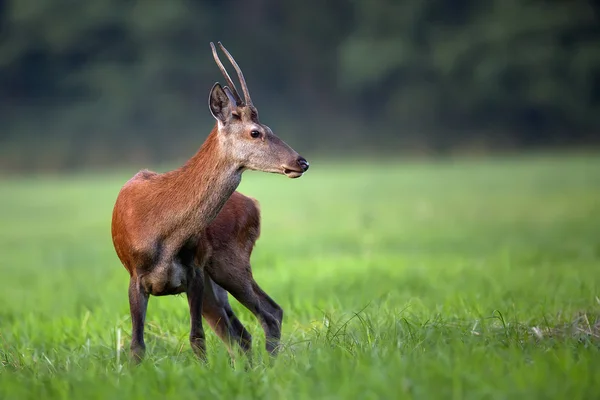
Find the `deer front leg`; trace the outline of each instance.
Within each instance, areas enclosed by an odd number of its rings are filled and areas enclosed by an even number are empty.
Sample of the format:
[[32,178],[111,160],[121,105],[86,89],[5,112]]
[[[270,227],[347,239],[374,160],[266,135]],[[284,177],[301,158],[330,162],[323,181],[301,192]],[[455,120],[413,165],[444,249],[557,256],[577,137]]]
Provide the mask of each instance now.
[[193,266],[190,273],[189,283],[187,286],[187,295],[190,312],[190,321],[191,325],[190,336],[190,343],[193,351],[202,361],[206,361],[206,354],[205,335],[202,324],[202,314],[204,290],[203,271]]
[[128,292],[129,296],[130,310],[132,326],[132,336],[130,348],[131,355],[134,362],[139,363],[143,358],[145,354],[144,329],[145,319],[149,296],[142,287],[137,277],[131,277]]

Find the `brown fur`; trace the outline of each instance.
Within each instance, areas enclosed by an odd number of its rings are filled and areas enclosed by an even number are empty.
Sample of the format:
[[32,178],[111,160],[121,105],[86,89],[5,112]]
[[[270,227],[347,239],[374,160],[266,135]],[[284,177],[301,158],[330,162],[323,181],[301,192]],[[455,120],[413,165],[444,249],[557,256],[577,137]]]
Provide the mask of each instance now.
[[159,174],[144,170],[137,174],[124,185],[117,198],[113,212],[112,225],[112,238],[117,255],[130,274],[129,297],[132,322],[132,333],[131,352],[135,359],[141,360],[145,352],[143,333],[149,294],[160,296],[187,292],[192,322],[190,342],[198,357],[205,358],[205,342],[201,319],[202,301],[204,290],[204,276],[201,265],[195,260],[201,233],[216,216],[241,179],[241,172],[223,157],[219,145],[218,131],[216,126],[200,149],[183,167],[163,174]]
[[209,109],[217,122],[198,152],[181,167],[163,174],[143,170],[130,179],[119,192],[113,211],[111,232],[116,253],[130,275],[129,298],[132,326],[131,353],[139,361],[145,353],[144,327],[149,295],[159,296],[186,293],[189,305],[191,322],[190,343],[195,353],[205,359],[205,341],[202,319],[203,314],[222,339],[237,341],[245,349],[249,349],[249,335],[233,314],[227,300],[227,290],[260,319],[267,336],[267,350],[274,354],[280,337],[281,310],[258,286],[252,278],[249,260],[251,252],[260,230],[260,215],[255,201],[235,192],[243,172],[248,169],[283,174],[291,178],[300,177],[309,167],[308,162],[273,133],[269,127],[259,122],[257,110],[246,96],[247,103],[237,102],[228,90],[216,83],[209,94]]
[[[212,328],[229,347],[232,342],[236,342],[246,351],[250,350],[251,336],[233,312],[228,300],[227,291],[258,317],[268,338],[267,349],[275,354],[280,336],[283,311],[258,285],[253,279],[250,264],[250,256],[260,233],[260,214],[258,202],[238,192],[233,192],[221,208],[214,189],[220,182],[219,178],[212,178],[211,183],[199,188],[201,181],[181,179],[181,175],[201,168],[193,164],[203,154],[214,154],[213,131],[200,151],[182,168],[163,175],[143,169],[125,184],[117,200],[113,215],[112,233],[116,252],[131,276],[130,295],[132,313],[142,306],[147,306],[148,294],[159,296],[177,294],[190,289],[190,283],[195,283],[195,297],[202,296],[202,314]],[[208,218],[201,211],[204,204],[195,204],[203,196],[212,204],[216,204],[220,211],[205,230],[194,230]],[[132,354],[141,360],[145,348],[132,341]],[[174,210],[178,223],[174,225],[165,210]],[[220,178],[226,184],[225,191],[232,187],[227,179]],[[207,272],[209,276],[201,276],[201,268]],[[211,193],[206,193],[206,187],[214,188]],[[193,197],[186,197],[190,193],[201,193]],[[156,239],[156,233],[167,233]],[[138,290],[131,285],[142,286]],[[240,181],[234,177],[233,182]],[[205,290],[199,289],[200,284]]]

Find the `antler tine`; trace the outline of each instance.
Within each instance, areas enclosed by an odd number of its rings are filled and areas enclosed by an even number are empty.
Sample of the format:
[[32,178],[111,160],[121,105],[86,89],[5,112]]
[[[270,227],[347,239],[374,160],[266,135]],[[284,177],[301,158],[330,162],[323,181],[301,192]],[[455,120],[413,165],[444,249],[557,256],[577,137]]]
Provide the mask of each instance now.
[[221,49],[226,55],[230,61],[237,73],[239,78],[243,93],[244,93],[245,101],[248,106],[253,104],[251,99],[247,85],[242,72],[239,66],[231,55],[219,40],[218,44]]
[[211,47],[214,59],[219,68],[224,76],[237,104],[235,105],[242,105],[243,103],[232,80],[226,70],[224,66],[220,60],[216,50],[216,48],[213,42],[209,42]]

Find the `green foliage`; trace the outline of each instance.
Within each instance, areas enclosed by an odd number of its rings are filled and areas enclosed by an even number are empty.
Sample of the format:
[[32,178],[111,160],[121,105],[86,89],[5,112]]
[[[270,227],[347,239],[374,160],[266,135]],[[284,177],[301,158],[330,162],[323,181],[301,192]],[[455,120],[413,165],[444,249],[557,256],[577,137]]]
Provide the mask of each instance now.
[[134,172],[0,181],[0,209],[0,277],[0,395],[1,399],[52,398],[250,398],[466,398],[589,399],[598,397],[600,313],[599,303],[600,165],[597,157],[543,157],[454,162],[386,164],[347,163],[325,165],[314,159],[310,173],[296,181],[265,174],[247,173],[239,190],[260,200],[264,227],[252,260],[256,280],[285,310],[282,353],[274,362],[267,361],[261,327],[247,311],[234,302],[236,311],[255,337],[256,363],[246,371],[241,359],[231,368],[226,350],[213,333],[208,334],[209,366],[194,361],[187,340],[189,321],[185,296],[151,297],[147,322],[148,361],[136,369],[126,362],[130,330],[127,296],[128,275],[114,254],[109,233],[110,214],[119,186]]
[[591,48],[599,43],[598,18],[591,5],[585,2],[558,2],[505,0],[482,3],[466,1],[370,1],[357,1],[361,17],[354,32],[342,44],[342,79],[351,92],[377,97],[377,106],[381,106],[385,124],[399,114],[404,119],[417,124],[433,123],[435,128],[442,122],[453,128],[507,129],[516,128],[526,132],[536,129],[551,133],[570,127],[597,127],[600,103],[597,95],[600,72],[600,53]]
[[[0,166],[19,168],[59,168],[110,163],[146,159],[168,160],[197,144],[198,131],[207,133],[212,122],[206,108],[206,97],[211,84],[220,77],[209,52],[208,41],[222,40],[242,64],[264,120],[314,149],[351,149],[390,150],[431,147],[440,150],[476,143],[489,147],[597,143],[600,120],[600,27],[598,6],[591,1],[517,0],[422,0],[290,1],[254,0],[226,2],[181,0],[141,3],[111,0],[5,0],[0,3],[0,28],[4,36],[0,44]],[[22,157],[25,150],[35,157]]]

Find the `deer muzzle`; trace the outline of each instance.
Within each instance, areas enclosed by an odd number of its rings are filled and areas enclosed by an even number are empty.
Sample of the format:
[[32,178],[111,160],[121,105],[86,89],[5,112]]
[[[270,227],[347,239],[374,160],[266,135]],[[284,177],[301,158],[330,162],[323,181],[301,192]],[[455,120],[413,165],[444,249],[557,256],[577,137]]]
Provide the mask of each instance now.
[[309,165],[308,161],[304,158],[300,156],[296,161],[294,166],[283,166],[283,171],[286,176],[290,178],[297,178],[302,176],[304,172],[305,172],[309,169]]

